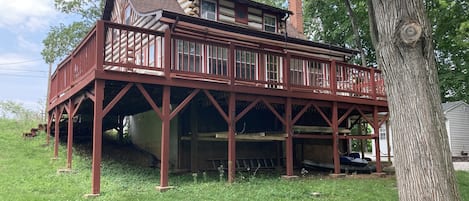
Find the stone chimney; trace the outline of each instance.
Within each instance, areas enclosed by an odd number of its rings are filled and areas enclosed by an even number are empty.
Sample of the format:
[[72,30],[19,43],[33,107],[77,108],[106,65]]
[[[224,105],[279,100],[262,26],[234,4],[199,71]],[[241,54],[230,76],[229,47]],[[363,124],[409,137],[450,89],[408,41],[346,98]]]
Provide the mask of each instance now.
[[303,34],[304,30],[303,23],[302,1],[303,0],[288,0],[288,2],[289,10],[293,12],[293,14],[294,15],[290,16],[290,21],[294,28],[301,34]]

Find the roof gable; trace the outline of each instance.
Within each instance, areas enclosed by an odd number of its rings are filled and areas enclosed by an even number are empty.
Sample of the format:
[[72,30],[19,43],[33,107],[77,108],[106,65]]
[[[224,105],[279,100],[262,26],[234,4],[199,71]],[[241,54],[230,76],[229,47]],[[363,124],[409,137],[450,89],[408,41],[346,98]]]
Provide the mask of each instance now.
[[457,101],[453,102],[448,102],[440,104],[442,105],[443,112],[446,113],[462,105],[466,105],[464,106],[469,107],[469,105],[466,103],[462,101]]

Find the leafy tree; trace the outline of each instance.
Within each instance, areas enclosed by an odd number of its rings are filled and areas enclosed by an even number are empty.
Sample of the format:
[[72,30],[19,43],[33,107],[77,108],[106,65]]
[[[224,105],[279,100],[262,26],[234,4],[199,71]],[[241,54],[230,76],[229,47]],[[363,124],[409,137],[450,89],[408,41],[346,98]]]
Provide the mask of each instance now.
[[433,34],[436,52],[436,59],[438,66],[438,70],[442,97],[444,101],[449,101],[464,100],[469,103],[469,90],[467,86],[469,83],[469,39],[469,2],[462,0],[426,0],[426,8],[433,25]]
[[[461,0],[425,0],[425,7],[433,26],[433,41],[435,45],[435,52],[440,83],[442,101],[449,101],[462,100],[469,102],[469,90],[467,86],[469,82],[468,66],[469,56],[469,22],[469,2]],[[350,21],[346,15],[347,11],[343,0],[321,0],[319,1],[305,1],[304,13],[306,33],[310,39],[347,47],[357,48],[353,40],[354,35]],[[367,0],[356,0],[350,2],[358,23],[359,32],[365,53],[367,56],[368,65],[374,65],[377,63],[369,32],[369,24],[367,10]]]
[[447,132],[444,125],[444,117],[440,103],[440,97],[432,36],[432,25],[426,15],[423,0],[399,0],[389,1],[369,0],[370,24],[371,33],[379,64],[383,70],[391,118],[395,159],[394,164],[396,168],[397,183],[400,201],[438,200],[453,201],[461,200],[457,187],[449,146]]
[[65,57],[73,50],[89,31],[97,20],[101,15],[104,1],[100,0],[54,0],[55,9],[65,14],[73,14],[81,21],[76,21],[69,24],[60,23],[59,25],[52,26],[46,38],[43,40],[44,48],[41,53],[45,62],[51,64]]
[[[322,0],[318,1],[304,1],[305,32],[309,39],[328,43],[344,47],[353,48],[358,48],[357,45],[352,27],[351,21],[347,14],[348,11],[344,0]],[[376,64],[374,50],[371,44],[371,39],[369,33],[367,6],[366,0],[357,0],[355,1],[350,1],[357,23],[357,27],[363,49],[366,56],[367,65],[372,65]],[[354,61],[358,64],[358,59]]]

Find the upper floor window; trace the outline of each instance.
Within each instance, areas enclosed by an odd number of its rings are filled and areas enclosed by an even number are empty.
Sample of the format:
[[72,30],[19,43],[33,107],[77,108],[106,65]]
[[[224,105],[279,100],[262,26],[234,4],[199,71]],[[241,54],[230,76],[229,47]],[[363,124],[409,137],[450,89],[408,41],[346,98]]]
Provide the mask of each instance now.
[[128,5],[125,10],[125,14],[124,19],[126,25],[130,25],[131,23],[131,9],[130,5]]
[[305,61],[300,59],[293,59],[293,57],[290,61],[290,83],[293,84],[299,85],[303,85],[305,84],[304,73],[304,65]]
[[215,1],[211,0],[203,0],[201,3],[201,18],[212,20],[216,20],[217,13],[216,10],[217,6]]
[[207,63],[209,70],[210,74],[226,76],[227,74],[228,58],[228,54],[227,56],[228,49],[223,47],[211,45],[208,45],[207,48],[208,53],[207,54]]
[[257,68],[256,70],[257,64],[257,58],[258,54],[254,52],[246,50],[236,50],[235,61],[236,74],[236,78],[248,80],[256,80],[257,78]]
[[275,33],[277,29],[276,17],[275,16],[267,15],[265,13],[263,21],[264,26],[264,30],[268,32],[273,32]]
[[238,4],[239,3],[235,4],[235,21],[239,23],[242,23],[247,24],[248,22],[248,7],[246,5]]

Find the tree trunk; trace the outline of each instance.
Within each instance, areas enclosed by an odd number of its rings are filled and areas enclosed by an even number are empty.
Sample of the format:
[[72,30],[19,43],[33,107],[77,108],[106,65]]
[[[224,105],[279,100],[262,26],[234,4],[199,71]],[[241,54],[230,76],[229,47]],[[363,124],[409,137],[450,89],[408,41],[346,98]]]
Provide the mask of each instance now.
[[423,0],[405,0],[383,1],[373,0],[370,9],[370,21],[377,24],[371,24],[371,34],[378,33],[371,38],[376,39],[374,45],[377,52],[378,62],[383,70],[391,117],[396,171],[399,195],[400,200],[408,201],[431,200],[443,200],[447,201],[460,200],[455,178],[441,104],[431,33],[431,25],[424,12]]
[[344,2],[348,11],[348,15],[351,22],[352,29],[354,33],[355,42],[360,52],[361,62],[362,62],[362,66],[367,66],[366,57],[361,41],[359,31],[357,25],[355,16],[351,7],[350,0],[344,0]]

